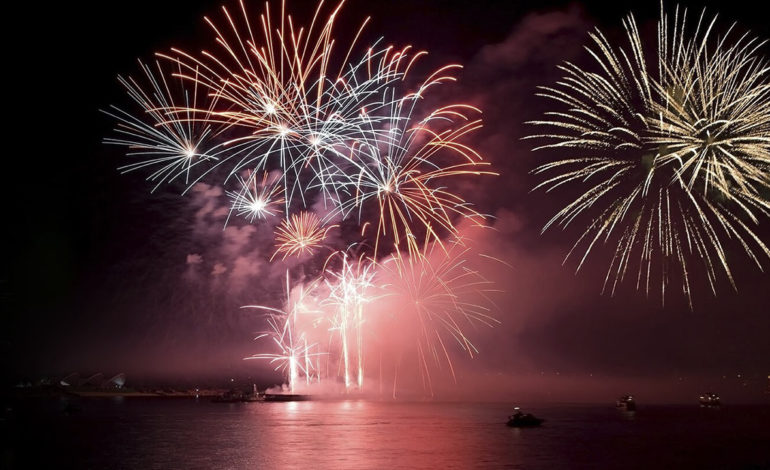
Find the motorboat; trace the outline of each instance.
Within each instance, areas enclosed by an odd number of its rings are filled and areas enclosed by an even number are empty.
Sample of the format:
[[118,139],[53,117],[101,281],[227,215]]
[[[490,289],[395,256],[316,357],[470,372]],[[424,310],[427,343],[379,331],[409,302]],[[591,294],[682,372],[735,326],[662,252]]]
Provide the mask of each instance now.
[[533,415],[529,413],[522,413],[518,406],[514,409],[515,413],[509,416],[508,419],[507,426],[512,427],[533,427],[540,426],[544,421],[544,419],[538,418]]
[[624,411],[636,411],[636,403],[631,395],[624,395],[619,398],[616,402],[616,408],[620,409]]
[[708,392],[703,395],[699,397],[699,402],[700,406],[705,408],[710,407],[719,407],[721,404],[719,395],[716,393]]

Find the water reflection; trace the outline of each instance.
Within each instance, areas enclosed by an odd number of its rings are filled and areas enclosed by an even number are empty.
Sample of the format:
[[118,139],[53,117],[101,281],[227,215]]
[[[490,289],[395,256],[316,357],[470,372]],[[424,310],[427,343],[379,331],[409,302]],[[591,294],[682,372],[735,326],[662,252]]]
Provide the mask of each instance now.
[[635,410],[631,411],[623,410],[622,409],[621,414],[625,420],[632,421],[636,419],[636,412]]
[[294,416],[298,410],[298,403],[300,402],[285,402],[287,403],[283,403],[285,410],[286,408],[287,415]]
[[358,400],[349,401],[270,403],[255,404],[253,429],[246,434],[260,436],[251,446],[253,459],[265,459],[282,467],[301,468],[317,464],[320,457],[331,468],[386,468],[392,466],[396,451],[399,464],[409,468],[435,468],[437,455],[442,461],[458,468],[471,468],[486,460],[484,456],[489,454],[489,433],[505,433],[504,421],[491,416],[481,422],[462,416],[465,405],[446,405],[382,403]]

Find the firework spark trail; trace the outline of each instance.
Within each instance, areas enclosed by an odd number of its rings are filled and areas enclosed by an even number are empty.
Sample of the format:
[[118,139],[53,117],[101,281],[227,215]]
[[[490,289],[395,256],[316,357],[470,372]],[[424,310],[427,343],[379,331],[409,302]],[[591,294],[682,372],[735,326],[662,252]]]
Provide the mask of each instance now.
[[[317,313],[313,311],[306,312],[304,301],[314,288],[316,284],[312,282],[306,287],[302,286],[295,301],[292,297],[288,270],[286,276],[286,310],[282,310],[260,305],[249,305],[241,308],[256,308],[268,312],[267,321],[270,330],[259,335],[254,339],[270,338],[278,349],[278,353],[262,353],[243,358],[247,360],[268,360],[271,364],[277,363],[275,370],[281,370],[286,373],[290,393],[294,393],[301,373],[305,375],[308,385],[314,368],[310,357],[322,355],[320,352],[311,352],[318,347],[315,343],[308,344],[306,333],[301,331],[297,325],[297,316],[304,313]],[[316,371],[317,376],[321,371]]]
[[338,271],[327,269],[325,279],[329,294],[324,303],[333,307],[333,315],[330,322],[332,326],[331,330],[338,333],[340,339],[344,382],[346,391],[350,390],[352,386],[351,371],[351,356],[348,336],[352,330],[356,340],[356,350],[355,354],[356,366],[356,384],[358,391],[363,391],[364,383],[364,342],[363,329],[365,325],[364,312],[364,306],[377,298],[373,292],[376,288],[374,278],[376,272],[374,263],[364,259],[363,254],[352,258],[348,252],[335,252],[327,260],[327,264],[334,258],[341,259],[342,265]]
[[[595,47],[589,51],[599,71],[590,72],[568,62],[559,68],[566,74],[554,87],[543,87],[540,94],[564,107],[531,124],[550,128],[547,132],[528,137],[550,141],[536,149],[552,149],[565,153],[567,158],[540,165],[534,173],[548,175],[537,187],[549,191],[580,184],[590,185],[588,190],[567,205],[546,224],[544,231],[555,224],[565,228],[581,217],[591,219],[567,256],[583,248],[578,271],[597,244],[616,244],[604,285],[613,293],[626,276],[635,256],[639,256],[635,287],[649,293],[653,276],[660,275],[663,300],[672,270],[680,271],[683,290],[692,309],[690,257],[703,262],[708,283],[714,295],[720,268],[734,285],[724,246],[725,238],[737,239],[751,259],[760,264],[751,244],[770,257],[770,252],[749,224],[757,222],[757,212],[767,215],[768,202],[760,197],[760,188],[768,188],[767,174],[762,171],[768,160],[767,112],[770,101],[766,81],[766,69],[754,55],[757,44],[744,38],[731,48],[720,39],[710,53],[712,23],[705,27],[702,14],[692,36],[685,35],[685,15],[677,13],[672,31],[664,14],[659,25],[658,72],[648,69],[643,43],[633,16],[623,21],[628,41],[627,48],[615,47],[598,31],[590,35]],[[748,224],[739,213],[749,216]]]
[[[139,117],[112,105],[110,111],[102,111],[117,121],[115,131],[118,136],[104,139],[106,144],[128,147],[127,156],[141,158],[138,162],[125,165],[119,168],[123,173],[151,167],[159,167],[147,179],[158,182],[152,190],[156,189],[164,182],[171,182],[183,175],[186,185],[190,180],[190,174],[193,167],[217,159],[214,140],[223,131],[223,127],[205,118],[211,116],[212,109],[217,106],[217,99],[209,100],[207,107],[202,107],[205,97],[200,96],[198,87],[177,79],[167,79],[168,72],[156,61],[156,73],[150,66],[139,61],[139,65],[149,86],[143,88],[139,81],[131,77],[117,77],[129,96],[143,112]],[[204,119],[193,121],[193,114],[203,115]],[[199,71],[192,70],[196,77]]]
[[243,359],[248,360],[268,360],[271,364],[277,363],[275,370],[285,372],[290,393],[294,393],[300,376],[300,371],[309,377],[312,370],[307,369],[308,361],[303,362],[306,367],[302,367],[301,358],[314,354],[310,352],[315,345],[308,345],[305,337],[295,338],[292,333],[290,317],[270,316],[266,320],[270,328],[269,332],[261,334],[254,339],[259,340],[266,337],[271,338],[280,351],[276,353],[258,353]]

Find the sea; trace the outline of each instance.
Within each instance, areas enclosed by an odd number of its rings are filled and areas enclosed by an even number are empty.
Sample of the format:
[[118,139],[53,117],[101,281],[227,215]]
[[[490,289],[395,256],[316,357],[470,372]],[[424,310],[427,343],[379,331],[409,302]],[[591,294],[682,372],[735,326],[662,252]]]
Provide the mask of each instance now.
[[19,405],[3,414],[2,463],[4,468],[168,469],[469,469],[481,468],[550,469],[770,469],[770,405],[725,405],[718,409],[704,409],[694,405],[639,405],[636,412],[622,412],[612,404],[532,404],[522,409],[546,420],[540,428],[507,428],[506,419],[513,412],[511,403],[417,402],[362,400],[335,400],[285,402],[213,403],[207,399],[115,398],[96,399],[48,399]]

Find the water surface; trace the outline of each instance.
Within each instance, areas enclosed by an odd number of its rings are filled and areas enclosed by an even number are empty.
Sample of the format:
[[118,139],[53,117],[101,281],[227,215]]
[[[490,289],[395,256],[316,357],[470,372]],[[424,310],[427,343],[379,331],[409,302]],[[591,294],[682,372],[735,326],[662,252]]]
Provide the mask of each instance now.
[[519,429],[505,427],[506,416],[511,413],[511,404],[351,401],[215,404],[203,399],[129,399],[51,400],[20,407],[2,424],[9,427],[12,435],[4,440],[4,463],[14,468],[48,466],[87,468],[168,469],[253,468],[374,469],[397,468],[501,468],[542,469],[591,468],[641,469],[658,468],[770,468],[770,406],[725,406],[718,410],[701,409],[696,406],[640,406],[635,414],[620,412],[610,405],[532,405],[525,410],[547,419],[541,428]]

